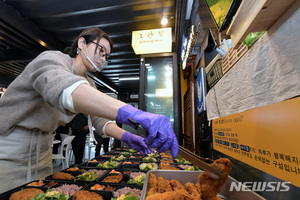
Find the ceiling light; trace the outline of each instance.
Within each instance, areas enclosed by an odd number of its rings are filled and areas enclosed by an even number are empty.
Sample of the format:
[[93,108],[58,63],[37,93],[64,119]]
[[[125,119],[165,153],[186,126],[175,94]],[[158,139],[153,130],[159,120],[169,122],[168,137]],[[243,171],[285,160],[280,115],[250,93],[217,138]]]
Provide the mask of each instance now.
[[161,21],[161,23],[163,26],[167,25],[168,21],[169,20],[165,17],[163,17]]
[[119,81],[128,81],[135,80],[139,80],[139,77],[119,77]]

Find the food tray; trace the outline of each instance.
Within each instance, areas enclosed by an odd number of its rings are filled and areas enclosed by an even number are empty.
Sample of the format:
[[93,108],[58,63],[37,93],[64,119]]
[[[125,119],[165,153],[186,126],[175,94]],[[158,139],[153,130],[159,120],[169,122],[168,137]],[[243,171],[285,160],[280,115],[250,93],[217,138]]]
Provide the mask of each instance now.
[[[111,200],[112,196],[113,198],[113,193],[108,191],[104,191],[100,190],[101,191],[92,190],[88,190],[86,191],[93,192],[94,192],[102,196],[104,200]],[[71,200],[73,199],[73,196],[72,196],[68,199]]]
[[[91,168],[96,169],[94,168],[101,169],[111,169],[113,168],[99,168],[96,166],[100,163],[103,163],[111,160],[101,160],[103,161],[95,162],[89,162],[91,163],[86,162],[78,165],[79,168],[84,168],[88,169],[86,168]],[[119,163],[114,169],[121,168],[122,164],[122,161],[116,161]]]
[[[112,184],[106,184],[94,182],[92,183],[90,183],[86,188],[86,190],[95,191],[107,191],[105,190],[107,186],[112,187],[112,190],[108,190],[112,192],[113,190],[114,192],[114,188],[118,187],[120,185]],[[97,184],[105,186],[102,190],[91,190],[92,185],[93,186]]]
[[[70,182],[74,182],[74,179],[73,180],[65,179],[57,179],[53,178],[54,172],[53,174],[48,176],[45,178],[46,180],[57,181]],[[73,172],[65,172],[61,171],[59,172],[67,173],[75,177],[73,178],[77,177],[76,176],[81,174],[81,172],[75,172],[77,171]]]
[[[53,176],[54,174],[51,175],[46,177],[45,179],[48,180],[64,182],[68,182],[75,183],[74,178],[73,180],[63,179],[57,179],[53,178]],[[104,176],[108,173],[108,170],[106,169],[92,168],[88,168],[84,170],[88,171],[93,169],[96,170],[103,170],[106,171],[95,180],[99,179]],[[63,170],[62,172],[61,170],[61,172],[70,174],[74,176],[75,179],[77,177],[75,176],[82,174],[82,172],[77,172],[77,174],[75,170],[75,172],[71,171],[72,172],[68,171]],[[78,180],[76,182],[87,183],[94,182],[92,181],[84,181]]]
[[[103,181],[106,177],[113,176],[118,176],[115,174],[105,174],[105,175],[101,177],[98,179],[97,178],[97,182],[101,182],[100,183],[105,185],[114,183],[112,182]],[[120,184],[127,184],[128,179],[129,181],[129,176],[128,174],[122,175],[124,174],[121,174],[123,177],[121,181],[117,183]]]
[[[198,176],[204,171],[186,171],[180,170],[182,171],[172,170],[151,170],[147,172],[145,182],[143,186],[143,190],[141,198],[141,200],[145,200],[149,176],[150,172],[156,175],[156,177],[162,177],[167,180],[171,180],[173,179],[177,180],[183,185],[188,182],[195,183],[199,182],[198,181]],[[232,182],[237,182],[236,180],[229,176],[228,179],[222,188],[219,194],[222,199],[227,200],[236,200],[245,199],[258,200],[262,200],[265,199],[254,192],[250,190],[246,191],[230,191],[230,186]]]
[[82,188],[81,190],[86,188],[87,186],[87,184],[83,183],[76,183],[72,182],[58,181],[53,181],[59,183],[51,187],[45,187],[45,185],[52,181],[48,180],[42,180],[45,184],[42,186],[26,186],[30,183],[34,182],[38,182],[40,180],[35,180],[22,185],[13,189],[8,191],[1,194],[0,195],[0,199],[3,200],[9,200],[10,196],[14,193],[24,189],[30,188],[34,188],[43,190],[45,193],[48,189],[53,188],[54,188],[62,186],[64,184],[72,184],[80,186],[82,186]]
[[[174,163],[168,163],[164,165],[170,164],[169,165],[169,167],[174,168],[172,170],[184,170],[182,169],[178,166],[180,164]],[[163,165],[165,164],[161,164],[165,162],[160,162],[159,167],[159,169],[164,170],[170,170],[172,169],[164,169],[164,167],[168,167]]]
[[117,173],[113,173],[113,170],[116,170],[114,171],[119,172],[124,175],[129,174],[131,172],[139,172],[139,170],[131,169],[112,169],[110,170],[109,170],[107,174],[119,174]]
[[143,187],[142,186],[132,185],[123,185],[121,186],[122,185],[115,187],[114,191],[112,193],[114,198],[118,198],[114,196],[114,192],[118,190],[119,189],[126,187],[132,188],[133,190],[133,188],[138,189],[143,191]]

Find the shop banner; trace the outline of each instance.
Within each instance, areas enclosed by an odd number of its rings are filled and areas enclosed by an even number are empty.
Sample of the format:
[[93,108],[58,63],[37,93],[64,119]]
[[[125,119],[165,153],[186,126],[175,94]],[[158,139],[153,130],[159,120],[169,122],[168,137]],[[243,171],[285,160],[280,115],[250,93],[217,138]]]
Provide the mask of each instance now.
[[132,46],[135,52],[135,54],[148,54],[155,53],[172,52],[172,28],[164,28],[160,29],[156,29],[137,31],[133,31],[132,34]]
[[294,185],[300,187],[300,147],[299,143],[300,139],[299,121],[300,117],[300,97],[263,107],[224,117],[213,120],[212,124],[213,132],[213,147],[217,150],[276,177],[277,177]]

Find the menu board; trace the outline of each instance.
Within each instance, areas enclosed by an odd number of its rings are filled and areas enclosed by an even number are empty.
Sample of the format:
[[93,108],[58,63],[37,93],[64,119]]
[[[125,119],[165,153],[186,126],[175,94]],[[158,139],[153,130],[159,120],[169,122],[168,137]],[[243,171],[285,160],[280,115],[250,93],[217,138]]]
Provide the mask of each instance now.
[[213,148],[232,157],[272,175],[299,187],[300,187],[300,147],[299,143],[300,139],[299,129],[300,109],[300,97],[267,106],[254,109],[240,113],[216,119],[212,121],[213,135]]

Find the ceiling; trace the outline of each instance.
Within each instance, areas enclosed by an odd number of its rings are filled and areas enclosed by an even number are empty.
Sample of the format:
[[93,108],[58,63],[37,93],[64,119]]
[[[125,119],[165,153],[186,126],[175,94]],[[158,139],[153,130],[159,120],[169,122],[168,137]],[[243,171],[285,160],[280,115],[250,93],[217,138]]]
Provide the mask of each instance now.
[[139,81],[120,81],[119,77],[125,75],[139,76],[140,64],[140,56],[135,54],[131,46],[131,35],[132,31],[149,29],[162,28],[160,22],[163,14],[170,18],[167,27],[173,27],[173,33],[175,32],[176,2],[173,0],[68,0],[6,0],[0,2],[1,9],[0,16],[0,86],[6,86],[19,75],[27,64],[41,52],[48,49],[55,50],[61,50],[70,45],[72,41],[80,32],[89,27],[97,27],[103,30],[110,36],[114,43],[114,45],[111,55],[111,63],[97,76],[98,80],[94,80],[99,90],[106,92],[112,92],[111,88],[117,92],[127,92],[138,93],[139,89]]
[[172,27],[173,39],[172,51],[177,53],[180,47],[181,35],[187,35],[185,13],[192,1],[191,15],[191,19],[188,24],[196,24],[200,23],[199,29],[200,33],[197,42],[198,47],[205,34],[205,30],[215,27],[203,0],[102,0],[5,0],[0,2],[0,87],[7,87],[23,70],[30,61],[43,51],[48,50],[59,50],[63,51],[65,47],[70,46],[72,41],[80,32],[89,27],[96,27],[100,28],[106,32],[114,42],[114,46],[111,55],[111,63],[93,79],[98,89],[106,93],[117,93],[138,94],[139,90],[139,80],[121,81],[118,79],[123,76],[130,75],[135,77],[140,75],[140,56],[135,54],[131,45],[131,37],[132,31],[149,29],[162,28],[161,21],[163,15],[167,17],[169,21],[166,27]]

